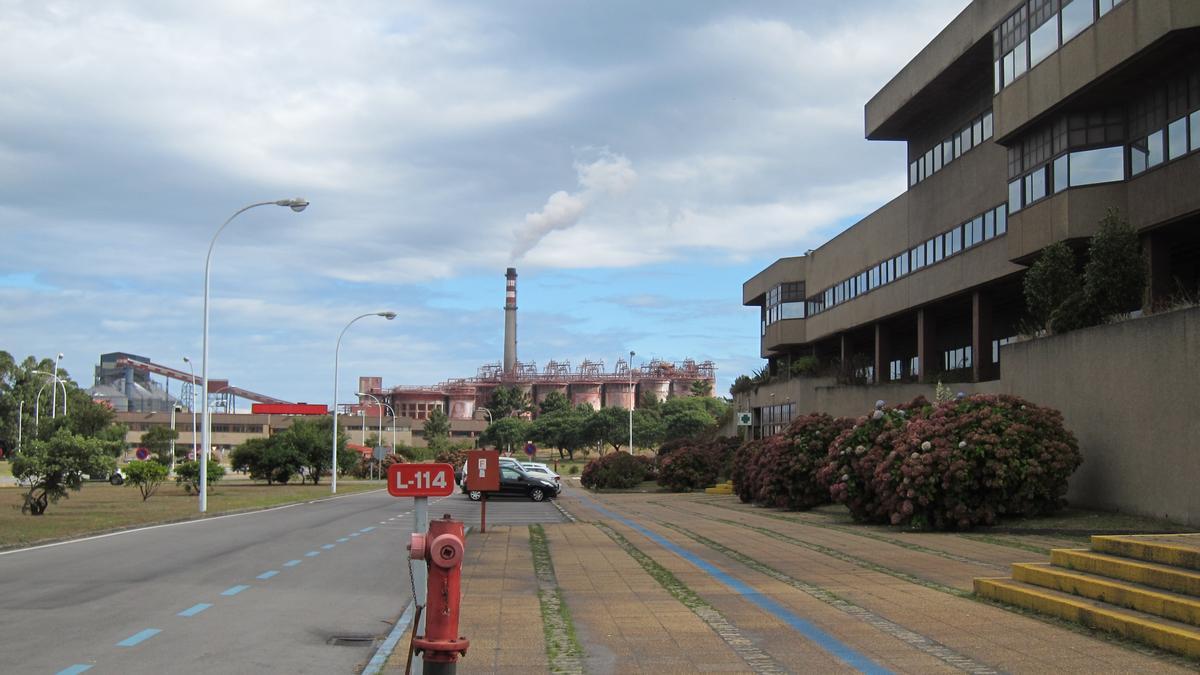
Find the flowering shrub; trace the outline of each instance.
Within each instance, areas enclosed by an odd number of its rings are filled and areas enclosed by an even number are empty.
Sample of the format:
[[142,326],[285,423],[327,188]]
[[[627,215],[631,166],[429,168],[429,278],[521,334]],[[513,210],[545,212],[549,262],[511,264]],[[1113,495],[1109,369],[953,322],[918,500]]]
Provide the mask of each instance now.
[[833,501],[847,506],[852,517],[859,522],[879,520],[884,510],[875,481],[876,468],[891,452],[912,419],[922,417],[930,407],[925,397],[919,397],[910,402],[890,409],[885,407],[883,401],[877,402],[875,410],[869,415],[858,419],[854,426],[841,432],[831,444],[824,465],[817,472],[817,483],[827,488]]
[[965,529],[980,524],[993,524],[999,515],[1035,515],[1051,512],[1063,506],[1069,476],[1082,462],[1075,437],[1064,428],[1059,411],[1034,405],[1018,397],[1006,395],[975,395],[939,405],[923,418],[914,420],[875,470],[875,489],[880,495],[879,519],[896,525],[940,529]]
[[693,441],[687,445],[676,448],[660,460],[658,484],[678,492],[702,488],[716,483],[721,477],[729,475],[738,441],[732,438],[717,438],[709,441]]
[[763,453],[763,458],[769,465],[759,464],[764,476],[760,490],[760,499],[765,503],[794,510],[805,510],[831,501],[829,489],[818,482],[817,473],[826,463],[830,445],[840,434],[853,426],[855,421],[847,418],[834,418],[821,412],[796,418],[781,435],[783,443],[773,444],[772,451]]
[[590,461],[585,467],[581,476],[581,484],[587,489],[628,489],[638,485],[644,480],[648,462],[625,452],[613,452]]
[[757,460],[769,439],[754,439],[741,444],[735,451],[732,465],[731,474],[735,493],[743,503],[753,502],[759,488],[761,480],[758,469]]

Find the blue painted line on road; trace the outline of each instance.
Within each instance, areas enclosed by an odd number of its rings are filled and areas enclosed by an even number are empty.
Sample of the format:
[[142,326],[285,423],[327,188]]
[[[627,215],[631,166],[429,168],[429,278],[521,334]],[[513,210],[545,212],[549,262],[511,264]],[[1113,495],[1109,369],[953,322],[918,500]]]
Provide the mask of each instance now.
[[56,675],[77,675],[91,669],[93,666],[89,664],[75,664],[56,673]]
[[749,601],[780,619],[828,652],[860,672],[876,675],[891,674],[889,670],[827,633],[742,581],[733,577],[719,568],[642,526],[605,508],[589,498],[581,496],[581,500],[597,511],[630,527],[704,571]]
[[359,532],[364,533],[368,533],[376,528],[375,526],[372,526],[361,529]]
[[335,546],[335,544],[327,544],[320,547],[325,550],[333,549]]
[[247,585],[236,585],[225,590],[220,594],[223,596],[232,596],[236,595],[250,587]]
[[290,560],[282,565],[285,567],[293,567],[300,564],[303,561],[296,559]]
[[314,557],[319,555],[320,553],[317,551],[310,551],[305,554],[306,557]]
[[339,543],[344,543],[350,540],[349,539],[348,537],[343,537],[336,540]]
[[356,537],[360,536],[361,533],[359,532],[355,532],[348,535],[351,537]]
[[179,613],[176,616],[191,617],[211,607],[213,605],[209,603],[199,603]]
[[276,570],[270,570],[261,574],[256,577],[257,579],[264,580],[268,579],[280,573]]
[[117,643],[116,646],[121,647],[133,647],[161,632],[161,629],[146,629]]

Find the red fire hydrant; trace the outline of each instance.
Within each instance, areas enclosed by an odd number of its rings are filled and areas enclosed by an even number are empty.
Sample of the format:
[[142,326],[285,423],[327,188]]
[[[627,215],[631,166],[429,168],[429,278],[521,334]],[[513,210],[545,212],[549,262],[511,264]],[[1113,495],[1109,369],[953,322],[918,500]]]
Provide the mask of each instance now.
[[431,521],[428,534],[412,533],[410,551],[410,559],[427,561],[428,577],[425,615],[425,634],[414,636],[413,649],[423,654],[424,672],[433,675],[454,674],[459,654],[465,655],[470,643],[466,638],[458,635],[460,606],[461,570],[465,549],[465,530],[462,522],[453,520],[448,513],[442,519]]

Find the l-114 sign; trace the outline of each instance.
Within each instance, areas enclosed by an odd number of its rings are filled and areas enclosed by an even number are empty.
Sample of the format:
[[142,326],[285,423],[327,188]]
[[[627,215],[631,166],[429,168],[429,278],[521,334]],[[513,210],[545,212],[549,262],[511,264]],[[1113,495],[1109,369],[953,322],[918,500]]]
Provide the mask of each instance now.
[[398,497],[439,497],[452,495],[455,487],[454,468],[449,464],[435,463],[421,464],[397,463],[389,466],[387,488],[390,495]]

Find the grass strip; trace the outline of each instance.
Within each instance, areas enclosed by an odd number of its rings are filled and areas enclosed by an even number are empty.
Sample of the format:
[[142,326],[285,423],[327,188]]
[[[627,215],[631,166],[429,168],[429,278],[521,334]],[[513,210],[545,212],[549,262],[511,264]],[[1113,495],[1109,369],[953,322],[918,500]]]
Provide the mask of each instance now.
[[671,572],[638,548],[621,534],[605,523],[595,521],[594,525],[603,532],[631,557],[674,598],[699,617],[715,632],[757,673],[784,673],[789,672],[746,637],[715,608],[704,600]]
[[551,673],[583,673],[583,650],[578,641],[572,617],[558,586],[551,555],[543,527],[539,524],[533,524],[529,526],[530,545],[537,584],[546,652]]

